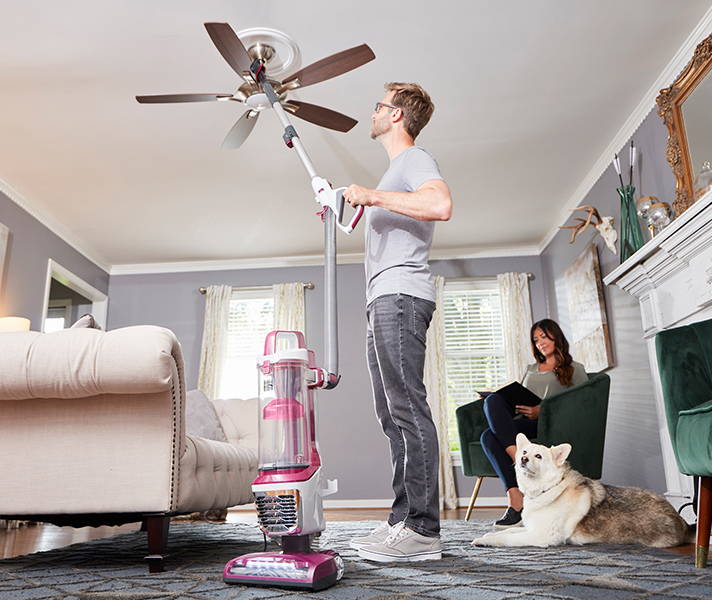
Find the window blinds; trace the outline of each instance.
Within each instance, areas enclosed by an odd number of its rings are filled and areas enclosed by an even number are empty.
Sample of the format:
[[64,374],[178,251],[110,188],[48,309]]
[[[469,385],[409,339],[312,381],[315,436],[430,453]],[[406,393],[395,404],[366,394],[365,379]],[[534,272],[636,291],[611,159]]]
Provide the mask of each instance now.
[[490,391],[500,386],[506,378],[502,313],[498,285],[494,279],[459,282],[445,282],[443,312],[445,336],[446,375],[450,428],[451,449],[459,448],[455,414],[456,407],[478,398],[477,391]]
[[258,356],[262,355],[265,337],[273,328],[274,302],[271,288],[247,291],[235,290],[230,303],[227,344],[219,389],[219,398],[251,398],[257,396],[258,386],[256,366]]

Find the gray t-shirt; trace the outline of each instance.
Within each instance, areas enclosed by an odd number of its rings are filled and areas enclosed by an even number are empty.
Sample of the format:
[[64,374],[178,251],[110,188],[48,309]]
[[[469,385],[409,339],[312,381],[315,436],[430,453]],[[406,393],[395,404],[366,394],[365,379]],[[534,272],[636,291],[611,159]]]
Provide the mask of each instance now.
[[[539,397],[543,399],[559,393],[567,389],[558,380],[553,371],[541,372],[538,369],[538,363],[529,364],[521,382],[521,384]],[[582,364],[574,361],[573,364],[574,370],[572,378],[572,387],[585,382],[588,378],[585,368]]]
[[[435,289],[428,262],[435,221],[423,221],[378,207],[366,207],[365,267],[367,286],[367,305],[381,295],[401,293],[435,302]],[[442,179],[436,160],[425,150],[418,146],[412,146],[401,153],[392,160],[388,169],[377,186],[378,191],[413,192],[428,180]]]

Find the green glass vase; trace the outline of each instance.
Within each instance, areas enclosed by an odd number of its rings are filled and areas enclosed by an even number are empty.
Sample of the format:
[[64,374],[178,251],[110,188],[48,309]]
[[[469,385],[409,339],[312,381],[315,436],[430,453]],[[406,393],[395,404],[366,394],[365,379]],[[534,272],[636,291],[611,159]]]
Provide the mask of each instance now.
[[621,207],[620,259],[621,263],[625,261],[644,245],[644,240],[637,214],[634,198],[635,187],[630,185],[626,185],[616,190],[621,198]]

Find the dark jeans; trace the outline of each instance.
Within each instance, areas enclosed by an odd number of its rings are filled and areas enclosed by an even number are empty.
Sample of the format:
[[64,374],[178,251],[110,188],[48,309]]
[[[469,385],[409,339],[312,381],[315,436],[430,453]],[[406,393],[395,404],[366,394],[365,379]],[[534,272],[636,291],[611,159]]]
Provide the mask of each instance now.
[[392,484],[395,496],[388,522],[392,525],[404,520],[407,527],[423,535],[434,537],[440,534],[438,474],[439,462],[437,433],[426,398],[426,391],[423,381],[426,335],[435,307],[433,302],[403,294],[391,294],[377,297],[367,307],[368,328],[367,332],[368,362],[373,391],[376,414],[389,441],[393,474]]
[[484,410],[489,426],[481,435],[480,440],[484,452],[507,490],[514,487],[518,487],[513,462],[504,449],[509,446],[516,444],[516,435],[521,432],[530,438],[536,437],[538,420],[517,416],[513,407],[503,396],[494,393],[487,396],[484,401]]

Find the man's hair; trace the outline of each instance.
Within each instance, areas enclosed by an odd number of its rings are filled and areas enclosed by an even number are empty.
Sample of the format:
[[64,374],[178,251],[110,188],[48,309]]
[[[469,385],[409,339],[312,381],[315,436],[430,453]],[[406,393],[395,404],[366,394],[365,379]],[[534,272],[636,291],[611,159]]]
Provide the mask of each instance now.
[[414,140],[429,121],[434,111],[434,105],[429,95],[420,85],[413,83],[390,82],[385,84],[385,90],[389,92],[394,92],[392,100],[392,104],[403,111],[405,129]]

